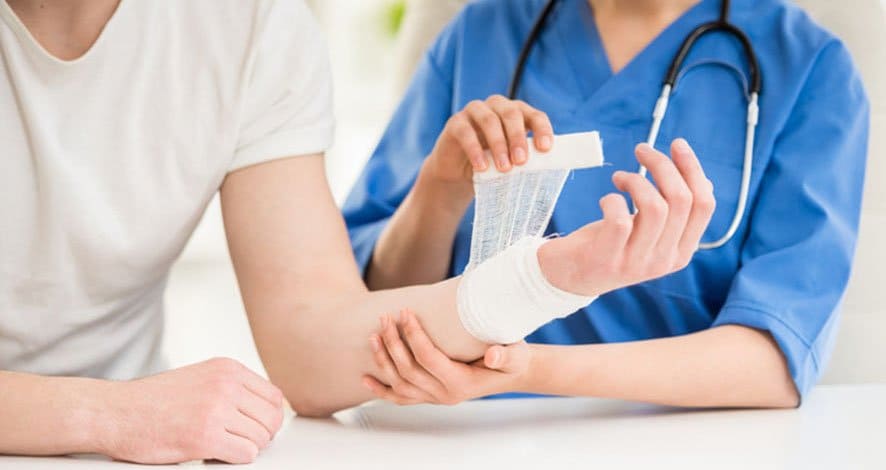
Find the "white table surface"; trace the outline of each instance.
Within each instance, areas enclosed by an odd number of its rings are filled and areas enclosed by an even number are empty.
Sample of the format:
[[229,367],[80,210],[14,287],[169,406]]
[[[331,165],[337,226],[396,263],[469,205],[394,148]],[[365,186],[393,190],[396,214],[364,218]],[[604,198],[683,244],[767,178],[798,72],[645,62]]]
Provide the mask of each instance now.
[[[696,469],[886,469],[886,384],[818,386],[798,410],[731,410],[695,411],[600,399],[558,398],[483,401],[466,403],[453,407],[419,406],[403,408],[385,404],[373,404],[342,412],[327,420],[297,418],[289,419],[272,445],[253,464],[237,468],[276,469],[373,468],[397,469],[474,468],[504,469],[521,468],[555,469],[560,468],[610,469],[615,468]],[[0,457],[0,469],[109,469],[138,467],[93,456],[47,458]],[[220,468],[219,464],[191,464],[187,466]]]

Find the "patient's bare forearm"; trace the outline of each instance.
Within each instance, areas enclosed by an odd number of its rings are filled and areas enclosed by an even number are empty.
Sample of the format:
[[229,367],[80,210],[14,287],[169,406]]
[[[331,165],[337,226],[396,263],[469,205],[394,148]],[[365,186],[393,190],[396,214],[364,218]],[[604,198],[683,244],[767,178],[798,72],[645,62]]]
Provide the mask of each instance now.
[[39,455],[57,455],[73,453],[100,453],[104,450],[97,432],[102,407],[100,403],[101,389],[108,384],[94,379],[44,377],[35,375],[0,371],[0,454]]
[[458,278],[436,284],[373,292],[353,292],[326,299],[318,299],[293,308],[289,314],[274,314],[253,305],[251,318],[261,315],[290,318],[288,325],[280,325],[273,322],[253,321],[253,330],[263,360],[272,379],[284,392],[297,412],[302,415],[323,416],[374,398],[361,384],[361,376],[378,372],[369,347],[369,336],[379,329],[380,319],[384,314],[397,315],[399,311],[407,307],[418,315],[428,331],[437,341],[440,347],[451,357],[467,361],[481,357],[487,346],[468,334],[462,327],[454,306],[455,290]]
[[232,258],[258,350],[271,378],[283,391],[297,412],[304,415],[323,415],[374,398],[361,384],[363,374],[376,372],[369,344],[369,336],[378,330],[380,316],[395,315],[405,307],[415,311],[429,332],[443,349],[454,358],[473,359],[481,356],[486,348],[463,329],[455,305],[457,279],[431,285],[372,292],[363,284],[350,249],[344,224],[326,185],[322,157],[305,156],[253,166],[228,175],[221,192],[225,224]]

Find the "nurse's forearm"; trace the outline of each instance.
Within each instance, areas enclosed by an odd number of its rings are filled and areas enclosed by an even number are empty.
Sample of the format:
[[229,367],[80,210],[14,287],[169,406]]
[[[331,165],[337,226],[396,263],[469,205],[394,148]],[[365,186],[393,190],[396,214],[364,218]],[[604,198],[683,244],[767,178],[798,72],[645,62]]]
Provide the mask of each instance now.
[[798,394],[792,382],[784,358],[770,334],[746,327],[729,325],[683,336],[644,341],[576,346],[561,346],[533,345],[533,362],[526,376],[525,391],[546,394],[595,396],[649,402],[674,406],[697,407],[794,407],[798,401]]
[[461,189],[449,191],[445,186],[427,181],[427,177],[422,174],[404,201],[396,211],[380,236],[366,272],[366,283],[370,289],[375,290],[438,282],[447,277],[457,228],[472,198],[472,194]]

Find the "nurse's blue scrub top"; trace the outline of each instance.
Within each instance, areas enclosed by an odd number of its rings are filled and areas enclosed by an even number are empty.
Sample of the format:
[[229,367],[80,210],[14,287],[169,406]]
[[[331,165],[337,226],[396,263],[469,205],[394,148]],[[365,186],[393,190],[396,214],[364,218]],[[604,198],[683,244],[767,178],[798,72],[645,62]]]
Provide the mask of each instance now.
[[[745,31],[756,48],[764,78],[748,208],[743,222],[730,242],[720,249],[697,252],[688,268],[665,277],[608,293],[580,312],[545,325],[528,337],[529,342],[564,344],[631,341],[685,334],[725,324],[743,325],[771,332],[784,354],[797,389],[803,394],[816,382],[829,355],[835,333],[840,301],[847,283],[857,235],[868,132],[868,105],[858,74],[843,44],[809,19],[801,9],[777,0],[734,0],[730,20]],[[615,170],[638,170],[632,148],[646,137],[663,75],[681,41],[693,27],[718,17],[719,0],[703,0],[677,20],[618,73],[612,74],[587,0],[562,0],[548,21],[527,62],[518,97],[547,113],[557,134],[599,129],[609,167],[577,171],[566,182],[548,232],[568,233],[601,217],[598,200],[614,189],[610,178]],[[403,100],[346,203],[344,212],[357,261],[364,270],[382,229],[403,200],[448,118],[471,101],[506,92],[521,46],[544,0],[484,0],[469,5],[442,33],[423,59]],[[747,66],[738,43],[730,37],[718,34],[701,39],[686,61],[656,145],[665,152],[673,138],[684,137],[693,145],[709,178],[714,182],[718,207],[703,241],[719,238],[728,226],[738,199],[745,131]],[[473,211],[469,209],[456,233],[450,275],[460,274],[468,261]]]

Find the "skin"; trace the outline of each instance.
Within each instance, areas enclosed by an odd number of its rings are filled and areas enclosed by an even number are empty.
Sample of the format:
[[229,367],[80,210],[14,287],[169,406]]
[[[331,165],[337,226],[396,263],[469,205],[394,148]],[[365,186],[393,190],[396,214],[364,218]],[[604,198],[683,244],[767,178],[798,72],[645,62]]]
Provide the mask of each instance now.
[[[795,406],[799,400],[784,358],[772,337],[766,332],[732,324],[675,338],[608,345],[566,346],[493,346],[482,361],[467,365],[405,347],[393,348],[384,338],[385,327],[369,339],[371,345],[381,345],[382,354],[376,351],[375,362],[385,373],[364,377],[364,385],[378,397],[401,403],[451,403],[496,392],[520,390],[552,394],[605,396],[687,406]],[[477,142],[499,156],[495,163],[500,169],[508,166],[501,152],[511,148],[508,158],[511,166],[522,164],[517,149],[526,148],[525,131],[530,129],[537,138],[550,135],[550,124],[536,114],[522,121],[513,118],[514,111],[527,105],[494,97],[482,102],[474,102],[452,117],[421,170],[413,188],[380,236],[367,272],[367,284],[374,289],[437,281],[447,275],[455,232],[473,195],[468,172],[462,171],[469,163],[479,172]],[[698,1],[590,0],[597,27],[613,73],[617,73],[670,24]],[[672,263],[675,257],[683,263],[695,251],[695,233],[681,235],[676,250],[669,250],[687,214],[684,208],[698,193],[687,195],[681,181],[693,186],[691,179],[655,175],[665,201],[653,204],[671,209],[654,248],[643,237],[655,237],[658,221],[628,218],[622,201],[610,194],[601,200],[605,220],[636,227],[642,235],[632,236],[628,244],[634,254],[623,260],[637,270]],[[637,176],[617,172],[612,181],[619,190],[631,188],[648,199],[655,200]],[[674,146],[670,152],[683,176],[687,176],[683,150]],[[606,261],[585,259],[582,264],[605,268]],[[490,362],[490,353],[504,361],[504,370]],[[600,250],[588,250],[583,256],[596,257]],[[499,117],[498,125],[487,117],[493,113]],[[619,367],[605,367],[607,357]],[[479,135],[472,137],[465,122]],[[644,387],[626,386],[639,381]],[[556,249],[551,243],[542,248]]]

